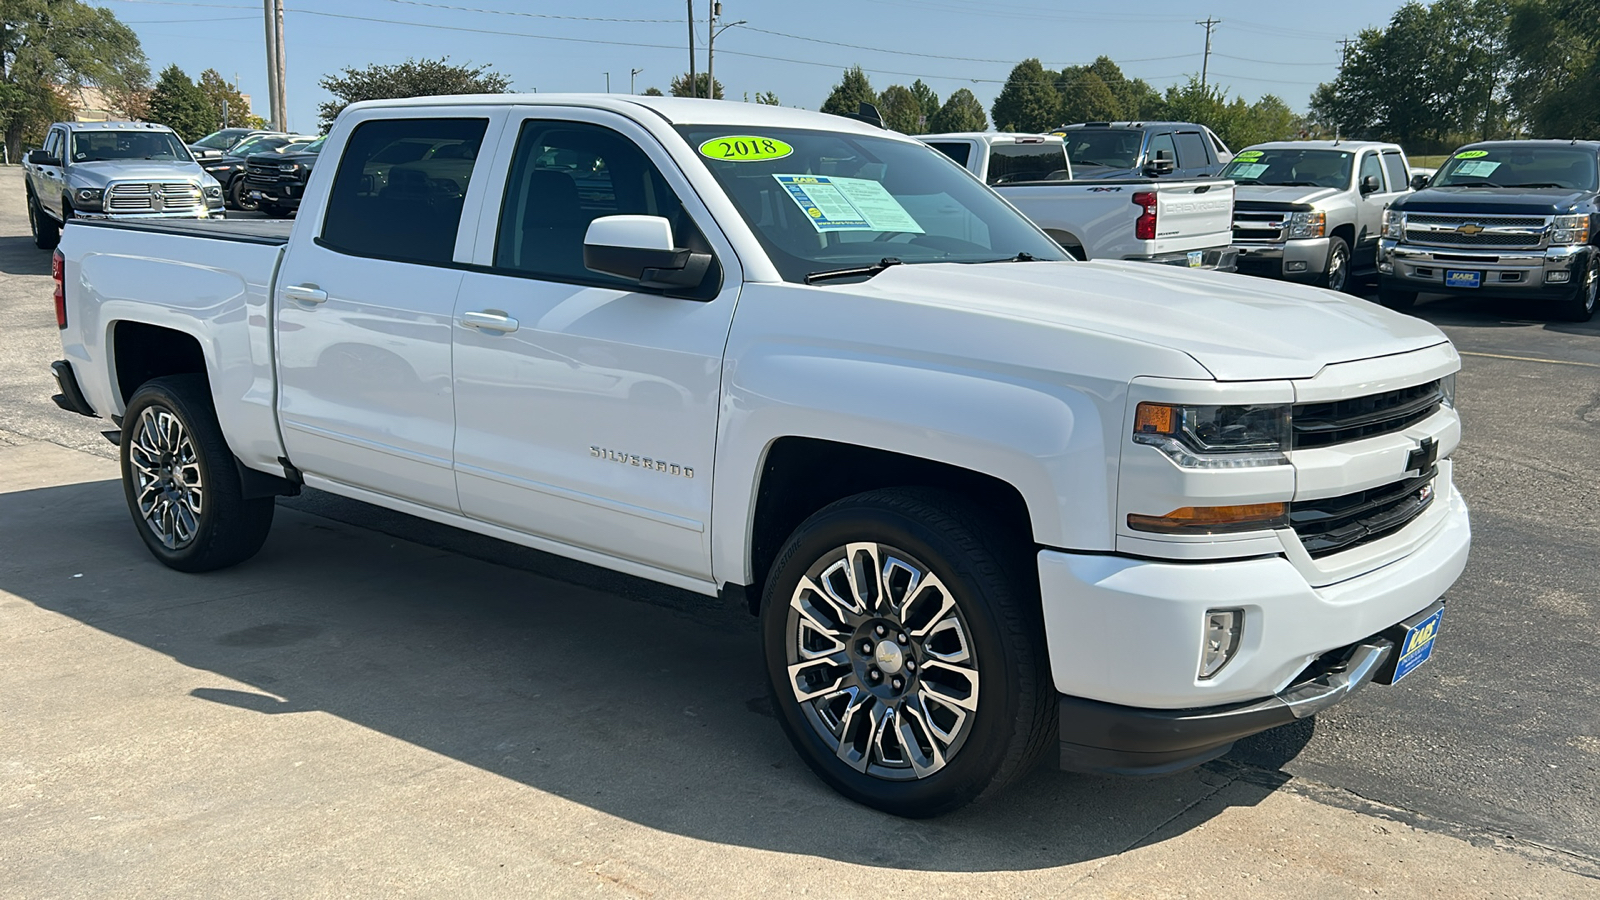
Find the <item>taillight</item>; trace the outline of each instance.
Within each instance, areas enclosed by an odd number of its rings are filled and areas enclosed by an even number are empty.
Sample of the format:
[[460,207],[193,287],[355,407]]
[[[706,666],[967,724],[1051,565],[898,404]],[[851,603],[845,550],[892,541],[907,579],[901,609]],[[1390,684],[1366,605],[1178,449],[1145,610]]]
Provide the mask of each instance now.
[[1132,196],[1132,202],[1143,209],[1136,222],[1136,240],[1152,240],[1156,239],[1157,215],[1157,192],[1135,192]]
[[54,283],[54,302],[58,327],[64,330],[67,326],[67,319],[64,283],[64,257],[60,249],[56,249],[52,256],[52,276]]

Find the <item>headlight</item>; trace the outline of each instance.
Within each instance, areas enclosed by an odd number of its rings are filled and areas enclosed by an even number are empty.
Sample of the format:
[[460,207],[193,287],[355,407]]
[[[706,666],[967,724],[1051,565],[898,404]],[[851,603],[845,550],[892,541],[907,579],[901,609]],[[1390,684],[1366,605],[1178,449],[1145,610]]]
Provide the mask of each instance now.
[[1326,214],[1321,211],[1291,213],[1287,221],[1287,237],[1291,239],[1302,239],[1323,237],[1326,233]]
[[1145,402],[1137,405],[1133,442],[1154,446],[1182,467],[1211,469],[1256,467],[1287,464],[1285,452],[1290,443],[1290,408],[1285,405],[1263,406],[1180,406]]
[[90,189],[84,188],[77,191],[75,195],[76,200],[83,203],[94,204],[98,205],[102,200],[103,194],[103,190],[99,189]]
[[1456,409],[1456,385],[1457,373],[1452,373],[1441,378],[1439,383],[1442,401],[1442,405],[1452,409]]
[[278,167],[280,172],[290,173],[298,171],[302,167],[297,163],[290,163],[286,164],[282,164]]
[[1590,216],[1585,213],[1575,215],[1559,215],[1554,217],[1551,235],[1551,244],[1583,244],[1588,242],[1590,234]]
[[1382,214],[1382,232],[1385,237],[1397,239],[1402,237],[1404,222],[1404,214],[1398,211],[1390,209],[1385,209]]
[[220,199],[222,196],[222,188],[214,185],[205,187],[205,195],[211,199]]

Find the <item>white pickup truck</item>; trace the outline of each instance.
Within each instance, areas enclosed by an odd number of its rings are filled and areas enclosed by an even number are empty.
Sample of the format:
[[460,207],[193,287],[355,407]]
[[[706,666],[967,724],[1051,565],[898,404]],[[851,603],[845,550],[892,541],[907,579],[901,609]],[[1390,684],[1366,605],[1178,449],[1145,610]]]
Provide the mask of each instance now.
[[[697,100],[537,93],[356,103],[337,119],[295,222],[70,222],[56,257],[60,406],[116,423],[127,500],[138,534],[161,563],[195,573],[244,561],[267,539],[275,498],[305,485],[694,591],[746,599],[758,615],[777,715],[798,752],[824,781],[855,800],[905,816],[933,815],[995,792],[1048,750],[1069,770],[1159,775],[1222,755],[1237,738],[1313,714],[1367,683],[1397,681],[1433,652],[1446,592],[1462,571],[1470,545],[1467,507],[1452,485],[1457,352],[1431,324],[1347,296],[1244,277],[1111,261],[1077,262],[994,193],[919,142],[850,120],[783,108]],[[428,148],[434,163],[406,164],[406,144]]]
[[1157,151],[1146,178],[1075,181],[1061,136],[973,132],[917,136],[991,186],[1079,260],[1132,260],[1233,272],[1237,261],[1232,232],[1234,182],[1212,178],[1173,179],[1167,176],[1175,165],[1168,151]]

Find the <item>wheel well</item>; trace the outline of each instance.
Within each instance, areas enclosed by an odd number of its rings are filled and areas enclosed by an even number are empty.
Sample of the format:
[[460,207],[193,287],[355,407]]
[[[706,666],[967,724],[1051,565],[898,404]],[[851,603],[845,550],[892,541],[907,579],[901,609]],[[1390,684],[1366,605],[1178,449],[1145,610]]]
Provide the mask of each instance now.
[[123,321],[115,323],[112,342],[117,384],[125,405],[140,386],[153,378],[181,374],[207,374],[203,352],[197,340],[188,334],[144,323]]
[[1015,487],[995,477],[961,467],[877,449],[811,438],[790,437],[777,440],[768,452],[758,488],[750,551],[754,586],[746,594],[752,613],[757,613],[765,581],[783,543],[807,517],[833,502],[872,489],[918,486],[937,487],[957,493],[994,518],[1011,540],[1032,544],[1033,531],[1025,500]]
[[1063,248],[1080,260],[1086,259],[1086,255],[1081,241],[1071,233],[1054,229],[1046,229],[1047,235],[1053,239]]
[[1343,224],[1334,228],[1332,235],[1343,238],[1348,246],[1353,252],[1356,242],[1354,225],[1349,224]]

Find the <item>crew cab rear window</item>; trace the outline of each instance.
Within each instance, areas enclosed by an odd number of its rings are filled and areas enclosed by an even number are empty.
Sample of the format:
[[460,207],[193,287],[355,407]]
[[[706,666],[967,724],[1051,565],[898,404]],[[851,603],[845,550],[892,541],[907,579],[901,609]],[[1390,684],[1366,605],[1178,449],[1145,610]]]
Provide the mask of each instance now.
[[1387,150],[1382,157],[1383,164],[1387,172],[1390,191],[1406,191],[1409,181],[1408,168],[1401,154]]
[[1175,135],[1178,149],[1178,157],[1177,166],[1184,168],[1193,168],[1206,166],[1213,161],[1208,154],[1205,142],[1197,132],[1180,132]]
[[340,157],[319,241],[325,247],[346,254],[411,262],[441,264],[452,260],[465,197],[487,126],[487,119],[391,119],[365,122],[355,128]]
[[1068,173],[1064,145],[1053,143],[996,143],[991,148],[991,156],[986,180],[989,185],[1057,179],[1064,179]]
[[970,161],[971,145],[965,142],[929,142],[929,146],[942,153],[960,165],[965,168]]

